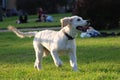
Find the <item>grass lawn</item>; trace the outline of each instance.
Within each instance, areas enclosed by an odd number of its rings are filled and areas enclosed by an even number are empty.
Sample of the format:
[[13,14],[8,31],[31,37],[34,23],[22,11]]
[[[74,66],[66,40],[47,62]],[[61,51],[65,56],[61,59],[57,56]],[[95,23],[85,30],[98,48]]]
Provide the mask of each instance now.
[[63,67],[59,68],[56,68],[50,55],[48,57],[43,59],[43,68],[41,71],[37,71],[33,66],[34,65],[35,55],[32,43],[33,38],[27,38],[21,39],[19,38],[14,34],[10,32],[8,33],[0,33],[0,80],[120,80],[120,37],[116,37],[96,38],[88,38],[84,39],[77,37],[76,41],[77,47],[77,53],[78,65],[79,71],[77,72],[73,72],[69,64],[69,57],[66,55],[64,55],[60,56],[62,60],[64,63]]
[[64,14],[51,14],[49,15],[53,16],[54,20],[54,22],[35,22],[37,19],[37,15],[32,15],[28,16],[28,23],[18,24],[17,25],[16,20],[18,20],[18,17],[17,16],[13,17],[4,18],[4,21],[2,22],[0,22],[0,29],[5,28],[6,29],[8,25],[12,25],[16,27],[22,28],[29,27],[49,27],[56,26],[54,27],[59,26],[60,26],[60,19],[66,16],[71,16],[71,13],[68,13]]

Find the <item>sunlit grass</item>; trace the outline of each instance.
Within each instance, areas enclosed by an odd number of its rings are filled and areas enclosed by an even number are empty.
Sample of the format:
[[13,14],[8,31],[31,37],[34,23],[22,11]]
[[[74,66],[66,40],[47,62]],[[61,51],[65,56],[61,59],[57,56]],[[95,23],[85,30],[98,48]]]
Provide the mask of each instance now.
[[69,57],[66,55],[60,56],[64,64],[63,67],[59,68],[57,68],[54,64],[51,56],[50,55],[47,57],[43,59],[43,69],[39,71],[38,71],[33,67],[35,58],[34,48],[33,50],[32,42],[33,38],[25,38],[21,39],[19,38],[14,34],[10,32],[11,33],[0,33],[0,79],[3,80],[120,80],[120,37],[116,37],[96,38],[85,38],[83,39],[79,37],[78,36],[76,40],[77,48],[77,58],[79,71],[77,72],[73,72],[69,64]]

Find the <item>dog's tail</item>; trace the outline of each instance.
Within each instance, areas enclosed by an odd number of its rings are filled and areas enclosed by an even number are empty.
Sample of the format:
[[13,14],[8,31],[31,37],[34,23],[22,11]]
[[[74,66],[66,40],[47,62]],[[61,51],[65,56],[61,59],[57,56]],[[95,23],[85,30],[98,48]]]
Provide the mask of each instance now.
[[26,37],[30,37],[35,36],[35,35],[37,32],[38,31],[30,32],[22,32],[14,27],[10,25],[9,27],[8,25],[8,30],[13,31],[18,37],[22,38]]

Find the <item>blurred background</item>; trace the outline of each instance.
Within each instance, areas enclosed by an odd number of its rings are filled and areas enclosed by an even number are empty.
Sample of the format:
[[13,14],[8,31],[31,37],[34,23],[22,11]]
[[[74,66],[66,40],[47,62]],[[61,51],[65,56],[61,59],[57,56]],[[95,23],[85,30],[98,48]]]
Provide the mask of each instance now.
[[0,0],[0,15],[3,15],[8,17],[13,16],[14,16],[18,15],[18,11],[21,10],[22,10],[26,11],[29,15],[33,15],[37,13],[37,10],[41,7],[42,7],[44,11],[48,14],[57,13],[71,13],[72,15],[76,15],[81,16],[86,19],[89,19],[91,21],[91,25],[95,27],[97,29],[105,29],[118,28],[120,25],[120,0]]

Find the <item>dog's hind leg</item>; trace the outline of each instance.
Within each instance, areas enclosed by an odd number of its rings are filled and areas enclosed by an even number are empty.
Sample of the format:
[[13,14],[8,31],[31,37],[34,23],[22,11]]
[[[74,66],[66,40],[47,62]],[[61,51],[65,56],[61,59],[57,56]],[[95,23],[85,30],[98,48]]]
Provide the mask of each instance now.
[[36,68],[39,70],[42,68],[42,61],[43,51],[43,47],[39,42],[35,41],[33,41],[33,45],[35,50],[36,56],[36,58],[34,66]]

